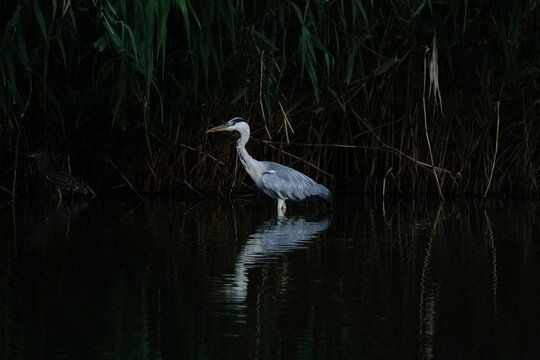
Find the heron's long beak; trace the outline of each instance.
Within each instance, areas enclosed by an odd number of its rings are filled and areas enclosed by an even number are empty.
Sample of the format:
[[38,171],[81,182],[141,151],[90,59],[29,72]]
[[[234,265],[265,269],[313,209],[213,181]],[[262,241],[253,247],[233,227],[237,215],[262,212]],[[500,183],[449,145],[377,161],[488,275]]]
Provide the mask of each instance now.
[[231,126],[226,124],[226,123],[221,125],[220,125],[210,129],[205,132],[207,133],[211,133],[216,132],[223,131],[230,127]]
[[27,155],[24,157],[36,159],[38,158],[38,154],[37,153],[34,153]]

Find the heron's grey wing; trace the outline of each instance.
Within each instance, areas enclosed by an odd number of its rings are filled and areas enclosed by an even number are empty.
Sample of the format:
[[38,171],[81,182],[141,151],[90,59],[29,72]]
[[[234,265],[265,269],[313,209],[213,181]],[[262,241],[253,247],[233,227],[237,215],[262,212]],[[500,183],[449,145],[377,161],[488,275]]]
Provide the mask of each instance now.
[[312,197],[319,197],[329,202],[332,202],[332,196],[329,190],[325,187],[317,183],[307,176],[293,169],[274,162],[264,162],[265,168],[261,181],[263,188],[260,189],[269,196],[285,200],[303,200]]

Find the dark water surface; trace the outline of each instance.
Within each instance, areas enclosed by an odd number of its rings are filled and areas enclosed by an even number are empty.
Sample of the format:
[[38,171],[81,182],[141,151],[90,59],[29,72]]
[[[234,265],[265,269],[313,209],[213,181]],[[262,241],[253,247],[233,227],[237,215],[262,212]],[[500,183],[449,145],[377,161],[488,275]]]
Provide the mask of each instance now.
[[317,204],[289,204],[287,217],[275,218],[275,203],[259,198],[223,203],[157,199],[117,201],[99,198],[85,203],[66,203],[57,210],[51,200],[20,200],[0,206],[0,355],[2,359],[416,359],[540,359],[540,201],[493,199],[485,201],[465,199],[441,201],[423,198],[379,200],[342,194],[333,209]]

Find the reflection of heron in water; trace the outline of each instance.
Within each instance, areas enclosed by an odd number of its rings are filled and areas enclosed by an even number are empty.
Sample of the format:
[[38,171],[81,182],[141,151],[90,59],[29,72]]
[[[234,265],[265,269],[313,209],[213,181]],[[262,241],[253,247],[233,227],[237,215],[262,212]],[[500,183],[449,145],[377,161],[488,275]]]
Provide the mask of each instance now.
[[249,236],[248,240],[240,253],[236,262],[234,275],[226,278],[224,282],[221,295],[225,297],[227,304],[235,308],[240,305],[242,307],[247,294],[248,284],[247,272],[251,268],[261,267],[273,262],[284,254],[299,249],[304,248],[320,233],[328,228],[332,219],[331,215],[326,216],[308,217],[280,217],[269,220],[259,226],[253,234]]
[[78,218],[81,213],[87,210],[88,206],[88,202],[77,202],[69,205],[56,208],[56,210],[48,214],[45,221],[47,225],[55,225],[70,224],[74,219]]
[[[89,206],[87,202],[82,202],[78,203],[73,203],[68,206],[62,206],[58,205],[54,211],[48,212],[44,219],[35,219],[35,226],[33,226],[32,235],[28,237],[28,246],[31,248],[42,248],[52,239],[58,239],[59,234],[64,233],[66,239],[70,237],[71,225],[87,210]],[[33,207],[37,208],[39,204],[33,204]]]

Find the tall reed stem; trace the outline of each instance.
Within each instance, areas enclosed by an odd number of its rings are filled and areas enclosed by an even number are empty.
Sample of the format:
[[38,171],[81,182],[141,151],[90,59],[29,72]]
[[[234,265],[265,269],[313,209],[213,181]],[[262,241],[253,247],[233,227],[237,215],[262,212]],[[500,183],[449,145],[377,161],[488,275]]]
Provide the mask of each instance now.
[[495,166],[496,162],[498,149],[499,135],[500,113],[500,102],[498,101],[497,100],[496,105],[497,116],[496,131],[495,148],[493,156],[492,164],[487,186],[485,191],[484,194],[484,198],[486,197],[490,188],[493,176]]
[[424,72],[423,93],[422,100],[423,110],[424,124],[425,134],[429,152],[433,175],[434,175],[439,195],[442,200],[444,200],[444,194],[443,196],[437,173],[435,169],[434,159],[431,146],[428,130],[427,124],[426,101],[425,97],[426,83],[426,60],[427,54],[430,49],[428,47],[425,52],[424,61]]

